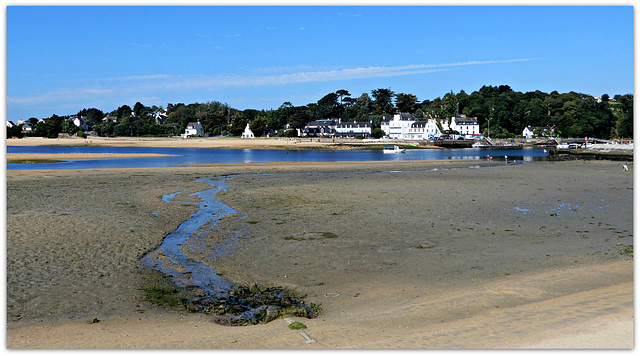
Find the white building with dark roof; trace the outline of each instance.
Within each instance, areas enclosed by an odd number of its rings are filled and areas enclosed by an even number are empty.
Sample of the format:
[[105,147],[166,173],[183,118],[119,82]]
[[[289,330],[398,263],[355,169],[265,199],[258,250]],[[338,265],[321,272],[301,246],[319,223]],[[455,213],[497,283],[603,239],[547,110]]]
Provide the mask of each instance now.
[[459,132],[459,134],[469,138],[480,135],[480,127],[476,117],[468,118],[463,115],[459,115],[461,116],[453,117],[447,122],[443,122],[441,123],[445,131],[450,130]]
[[529,139],[536,137],[545,137],[553,136],[554,132],[554,128],[549,126],[543,127],[536,127],[528,126],[523,129],[522,136]]
[[355,121],[351,122],[341,122],[336,125],[335,130],[335,137],[354,137],[361,134],[364,138],[370,137],[372,133],[372,122],[358,122]]
[[400,113],[395,115],[394,115],[392,119],[388,119],[384,118],[381,123],[381,128],[385,133],[386,136],[393,139],[405,139],[406,135],[410,132],[412,124],[418,121],[413,115],[406,113]]
[[336,128],[338,120],[333,120],[330,119],[326,120],[317,120],[309,123],[305,126],[304,131],[304,136],[317,137],[331,137],[335,136]]
[[412,124],[408,133],[403,134],[403,139],[408,140],[431,140],[442,135],[442,134],[436,123],[434,119],[430,119],[426,121],[417,121]]
[[194,136],[204,136],[204,130],[200,122],[196,122],[189,122],[187,126],[183,135],[184,138],[186,138]]
[[440,137],[442,134],[435,120],[431,119],[424,121],[418,121],[413,115],[406,113],[395,114],[392,119],[384,119],[381,123],[381,128],[389,138],[407,140],[428,140],[436,137]]

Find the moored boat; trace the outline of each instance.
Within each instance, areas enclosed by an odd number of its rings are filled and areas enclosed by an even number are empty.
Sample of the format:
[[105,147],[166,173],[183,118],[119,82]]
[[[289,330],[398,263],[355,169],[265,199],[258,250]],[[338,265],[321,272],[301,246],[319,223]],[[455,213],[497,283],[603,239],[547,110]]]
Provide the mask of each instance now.
[[400,149],[397,145],[395,146],[384,146],[383,149],[383,153],[404,153],[405,151],[405,149]]

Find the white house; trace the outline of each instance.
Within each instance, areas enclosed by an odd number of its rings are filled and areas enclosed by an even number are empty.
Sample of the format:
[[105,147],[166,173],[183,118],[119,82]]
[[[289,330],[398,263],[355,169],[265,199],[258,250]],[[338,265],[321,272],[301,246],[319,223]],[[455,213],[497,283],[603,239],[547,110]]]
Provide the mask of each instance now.
[[189,122],[185,130],[185,132],[182,136],[186,138],[193,136],[204,136],[204,131],[202,126],[200,122],[199,121],[197,122]]
[[255,138],[255,136],[250,127],[249,123],[247,123],[247,124],[244,131],[242,135],[242,138]]
[[335,137],[354,137],[357,135],[361,135],[366,138],[370,137],[372,133],[372,122],[358,122],[354,121],[352,122],[342,122],[336,125],[335,130]]
[[117,123],[118,119],[116,116],[112,116],[108,115],[102,119],[102,121],[107,122],[112,122]]
[[522,136],[528,139],[530,139],[534,137],[534,128],[530,126],[528,126],[523,129]]
[[440,137],[442,133],[434,119],[430,119],[426,121],[419,121],[413,116],[407,113],[402,113],[394,115],[393,119],[387,120],[386,119],[381,122],[381,128],[385,133],[385,135],[393,139],[414,140],[425,140],[432,139],[435,137]]
[[34,127],[31,123],[31,122],[23,120],[19,120],[18,123],[18,125],[22,124],[22,132],[24,133],[33,132],[34,128]]
[[314,137],[331,137],[335,136],[335,133],[337,124],[337,120],[317,120],[307,124],[304,129],[304,135]]
[[459,132],[459,134],[464,136],[467,138],[474,138],[472,137],[480,135],[480,127],[478,123],[477,118],[467,118],[464,114],[456,117],[452,117],[448,123],[444,122],[442,124],[444,130],[450,130]]
[[88,125],[86,123],[85,117],[79,117],[75,116],[71,118],[73,118],[73,121],[74,125],[81,128],[85,131],[89,130],[88,129]]
[[[529,139],[534,137],[547,136],[545,137],[552,136],[554,133],[554,128],[552,127],[537,127],[535,128],[531,126],[528,126],[523,129],[522,136]],[[533,131],[538,131],[539,129],[540,133],[541,134],[535,135],[537,134]]]
[[154,114],[154,118],[157,124],[163,124],[168,117],[166,110],[162,111],[159,111]]
[[411,126],[414,122],[418,121],[413,115],[406,113],[402,113],[394,115],[393,119],[388,120],[385,118],[381,123],[381,128],[389,138],[396,139],[405,139],[406,135],[410,133]]
[[425,140],[432,139],[436,137],[440,137],[442,134],[436,123],[434,119],[430,119],[426,121],[417,121],[412,124],[410,128],[408,133],[404,133],[402,138],[408,140]]

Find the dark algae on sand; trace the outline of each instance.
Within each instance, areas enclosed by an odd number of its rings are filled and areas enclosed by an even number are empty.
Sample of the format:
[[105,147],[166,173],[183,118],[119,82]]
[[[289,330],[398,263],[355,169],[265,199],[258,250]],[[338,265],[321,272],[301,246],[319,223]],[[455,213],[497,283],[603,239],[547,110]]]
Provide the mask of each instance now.
[[[145,264],[159,270],[176,288],[145,288],[145,300],[157,305],[168,307],[179,307],[184,306],[187,310],[215,315],[215,322],[225,325],[243,325],[265,323],[280,317],[293,316],[312,318],[320,313],[320,305],[312,303],[306,304],[302,295],[290,289],[278,286],[261,286],[256,284],[236,285],[224,278],[212,268],[198,261],[188,258],[181,250],[190,238],[207,233],[216,228],[217,221],[230,214],[238,214],[235,210],[221,203],[214,198],[217,193],[230,187],[223,178],[202,178],[197,180],[206,182],[212,187],[190,195],[196,197],[200,202],[196,203],[176,200],[184,190],[163,196],[163,200],[168,203],[196,204],[200,209],[173,232],[166,236],[160,247],[143,258]],[[213,252],[220,255],[227,253],[237,244],[237,239],[245,238],[246,232],[226,238],[221,248]]]

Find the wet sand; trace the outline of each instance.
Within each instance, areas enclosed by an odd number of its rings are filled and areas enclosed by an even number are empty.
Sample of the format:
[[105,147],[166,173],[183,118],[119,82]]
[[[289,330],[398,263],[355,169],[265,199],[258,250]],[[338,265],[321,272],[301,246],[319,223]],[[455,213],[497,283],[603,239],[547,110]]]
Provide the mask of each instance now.
[[[444,161],[439,162],[365,163],[288,163],[215,165],[200,167],[101,170],[7,171],[7,348],[97,348],[340,349],[612,348],[633,348],[633,258],[627,253],[633,244],[633,165],[624,173],[617,162],[551,162],[466,168],[480,162]],[[184,196],[207,187],[194,179],[225,174],[231,187],[217,198],[248,217],[239,220],[225,219],[213,230],[183,248],[232,281],[285,285],[308,294],[307,301],[322,304],[323,313],[316,319],[297,319],[308,325],[307,333],[317,342],[309,344],[282,319],[261,326],[227,327],[212,323],[208,315],[161,310],[143,302],[141,289],[150,279],[139,259],[162,243],[162,239],[195,211],[193,205],[164,203],[161,196],[186,189]],[[225,231],[247,231],[231,254],[215,258],[202,252],[225,241]],[[88,324],[95,317],[101,322]]]

